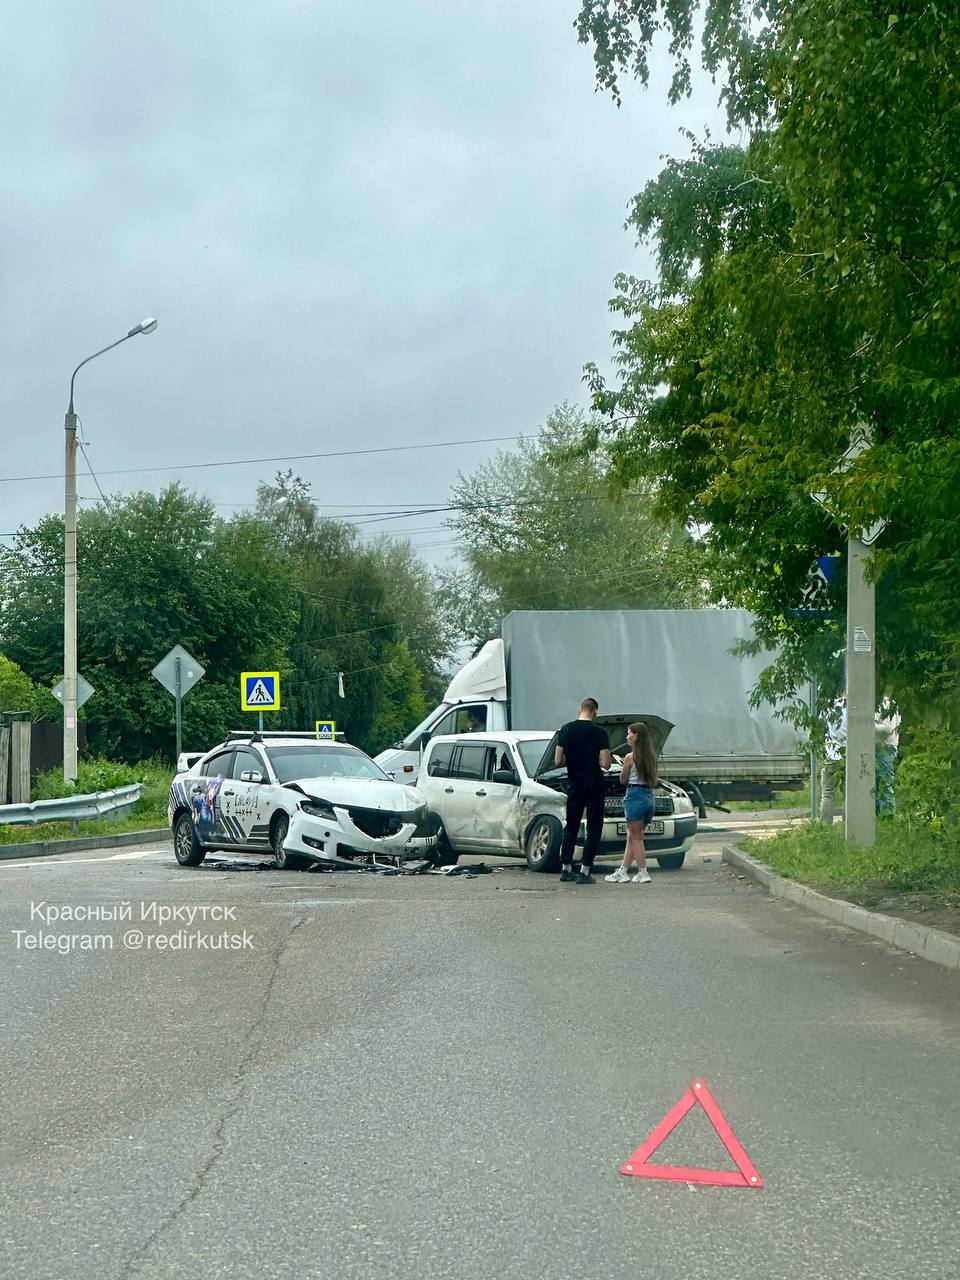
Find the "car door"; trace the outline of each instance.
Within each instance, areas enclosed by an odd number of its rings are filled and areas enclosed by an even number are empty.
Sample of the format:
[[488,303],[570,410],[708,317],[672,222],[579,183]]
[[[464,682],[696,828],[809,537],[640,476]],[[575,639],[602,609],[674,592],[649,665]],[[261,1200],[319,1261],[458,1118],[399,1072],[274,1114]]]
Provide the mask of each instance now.
[[266,765],[255,751],[247,747],[238,747],[234,754],[231,776],[224,784],[222,790],[223,822],[232,842],[247,847],[267,849],[269,845],[269,831],[271,815],[270,790]]
[[455,850],[474,851],[488,847],[489,833],[486,828],[482,802],[486,795],[488,760],[492,755],[490,743],[480,742],[457,745],[453,753],[449,776],[443,785],[443,825],[448,839]]
[[[485,777],[475,791],[472,821],[472,838],[476,848],[491,851],[515,852],[520,846],[519,823],[519,773],[511,750],[507,742],[492,742],[489,746],[485,767]],[[494,775],[513,773],[513,781],[497,780]]]
[[224,822],[223,804],[225,799],[221,794],[225,783],[231,776],[234,752],[232,748],[215,754],[202,764],[200,773],[193,780],[189,789],[194,828],[201,843],[210,845],[234,843]]

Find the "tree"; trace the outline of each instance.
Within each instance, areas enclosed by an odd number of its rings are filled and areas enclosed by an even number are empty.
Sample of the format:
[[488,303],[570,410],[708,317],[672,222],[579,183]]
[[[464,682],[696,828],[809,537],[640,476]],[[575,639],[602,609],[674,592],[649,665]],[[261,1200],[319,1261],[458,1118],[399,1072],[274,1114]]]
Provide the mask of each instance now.
[[[440,680],[440,666],[452,643],[438,616],[431,577],[406,544],[380,539],[375,545],[363,545],[354,526],[319,516],[307,483],[289,472],[276,475],[274,485],[259,485],[257,516],[269,529],[298,586],[299,618],[289,647],[292,673],[287,685],[288,718],[301,725],[333,717],[359,746],[376,751],[399,736],[393,726],[385,738],[385,723],[400,716],[399,688],[409,675],[408,664],[413,661],[421,686],[426,679],[434,693]],[[344,698],[339,693],[340,672],[343,676]],[[415,704],[417,696],[411,687],[407,693]],[[401,730],[406,733],[422,712]]]
[[409,541],[382,536],[373,543],[370,552],[383,580],[386,607],[397,622],[397,630],[418,672],[424,696],[432,704],[439,701],[449,681],[446,667],[460,637],[449,612],[444,610],[441,597],[442,584],[437,573],[420,560]]
[[[960,290],[960,200],[952,171],[960,140],[960,12],[955,5],[879,6],[871,0],[763,0],[748,13],[736,0],[708,0],[702,54],[708,69],[727,74],[723,93],[731,120],[750,130],[745,146],[695,144],[689,160],[673,160],[633,203],[629,225],[657,246],[658,278],[653,284],[619,276],[614,307],[627,323],[615,336],[619,373],[611,385],[589,369],[595,407],[609,419],[606,443],[621,483],[652,483],[662,513],[704,526],[714,593],[758,613],[760,637],[781,639],[786,653],[767,690],[789,691],[843,641],[835,618],[795,614],[813,555],[843,546],[844,532],[810,501],[810,492],[827,489],[846,523],[858,528],[881,515],[889,522],[876,553],[880,688],[894,695],[909,721],[940,714],[960,728],[960,538],[960,380],[956,375]],[[666,29],[678,61],[674,94],[689,85],[688,54],[693,42],[693,0],[585,0],[577,23],[581,39],[593,41],[599,83],[617,95],[624,72],[646,79],[646,55],[657,30]],[[876,444],[842,479],[830,474],[858,422],[870,424]],[[842,613],[843,574],[829,602],[834,616]]]
[[[205,666],[207,674],[183,702],[184,741],[205,748],[237,726],[239,677],[242,669],[283,668],[296,613],[295,587],[288,568],[274,548],[268,529],[247,517],[225,522],[215,516],[212,504],[173,485],[156,497],[145,492],[118,498],[81,513],[78,523],[78,648],[80,669],[97,691],[86,705],[89,747],[99,754],[132,761],[173,750],[173,701],[149,673],[174,643],[181,643]],[[62,670],[62,520],[48,516],[33,529],[24,529],[3,556],[0,592],[0,633],[5,651],[38,683],[50,687]]]
[[402,738],[427,715],[428,706],[419,669],[411,654],[408,644],[406,640],[387,646],[382,680],[379,687],[379,701],[373,728],[373,738],[382,745],[391,744]]
[[461,630],[477,644],[499,633],[500,618],[515,609],[554,609],[682,607],[700,599],[699,560],[694,542],[681,523],[653,518],[650,486],[637,480],[612,488],[607,461],[597,452],[582,449],[584,434],[596,429],[583,412],[565,404],[551,414],[534,442],[523,441],[513,452],[502,452],[468,476],[460,476],[451,496],[457,511],[451,522],[464,545],[468,575],[448,574],[446,585],[448,608],[458,618]]
[[0,712],[32,712],[36,699],[36,688],[33,683],[15,662],[0,654]]

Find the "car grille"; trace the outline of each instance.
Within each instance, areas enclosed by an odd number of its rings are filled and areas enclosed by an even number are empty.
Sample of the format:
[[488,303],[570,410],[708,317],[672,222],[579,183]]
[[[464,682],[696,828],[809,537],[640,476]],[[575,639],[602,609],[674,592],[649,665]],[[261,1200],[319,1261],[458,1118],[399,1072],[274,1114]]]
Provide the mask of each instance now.
[[349,808],[350,817],[355,826],[365,834],[374,838],[384,838],[398,833],[404,824],[404,819],[401,815],[380,810],[361,808]]
[[[608,793],[605,798],[605,814],[611,816],[622,816],[623,810],[623,801],[624,797],[622,792]],[[674,812],[673,798],[669,795],[655,794],[655,814],[660,815],[668,815]]]

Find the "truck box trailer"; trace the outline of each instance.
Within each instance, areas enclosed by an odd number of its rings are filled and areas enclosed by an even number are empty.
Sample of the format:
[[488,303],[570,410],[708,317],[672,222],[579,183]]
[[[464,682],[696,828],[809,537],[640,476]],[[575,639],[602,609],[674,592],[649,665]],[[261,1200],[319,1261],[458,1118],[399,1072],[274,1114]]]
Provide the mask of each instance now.
[[376,757],[383,767],[413,781],[417,776],[420,751],[432,736],[476,730],[551,730],[575,716],[582,697],[596,697],[602,714],[654,714],[674,725],[660,758],[663,775],[688,789],[698,802],[722,803],[723,799],[763,799],[776,790],[800,789],[809,773],[805,748],[795,729],[768,705],[752,708],[749,698],[762,670],[774,659],[770,652],[740,658],[731,651],[738,640],[753,638],[753,616],[737,609],[653,610],[517,611],[503,619],[500,638],[490,641],[452,677],[442,703],[401,742]]

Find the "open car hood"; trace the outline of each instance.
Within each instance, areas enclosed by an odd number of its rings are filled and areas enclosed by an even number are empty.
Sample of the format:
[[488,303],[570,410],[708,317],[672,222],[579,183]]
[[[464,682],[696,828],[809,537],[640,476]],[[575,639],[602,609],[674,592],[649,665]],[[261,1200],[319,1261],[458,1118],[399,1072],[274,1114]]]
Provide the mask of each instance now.
[[[642,722],[647,726],[656,755],[659,759],[674,725],[659,716],[646,714],[620,715],[597,715],[593,723],[607,731],[612,753],[622,756],[629,752],[627,741],[627,731],[631,723]],[[558,744],[559,732],[557,730],[546,749],[536,770],[535,777],[538,778],[551,771],[555,773],[563,771],[565,767],[554,765],[555,749]]]

